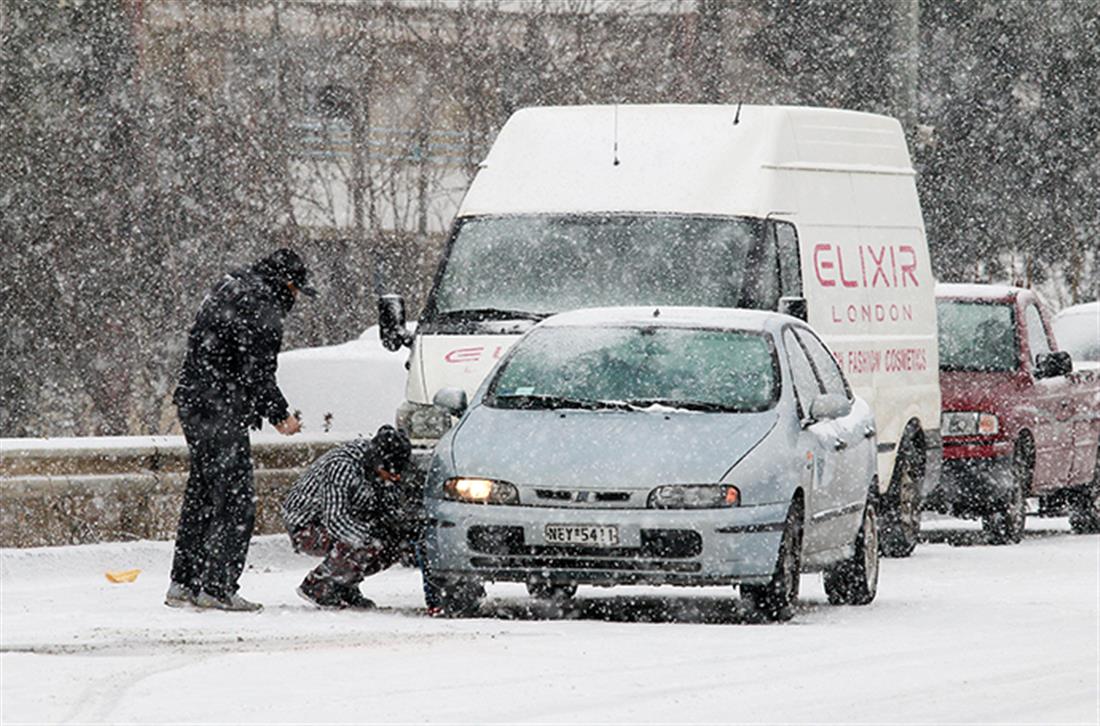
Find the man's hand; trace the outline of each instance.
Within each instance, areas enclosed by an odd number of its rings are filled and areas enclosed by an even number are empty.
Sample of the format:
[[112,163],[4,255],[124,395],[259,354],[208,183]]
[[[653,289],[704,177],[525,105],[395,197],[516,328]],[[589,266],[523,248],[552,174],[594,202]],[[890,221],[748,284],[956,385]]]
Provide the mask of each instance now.
[[300,421],[296,415],[290,415],[283,421],[275,425],[276,430],[283,435],[292,435],[299,432],[301,429],[301,425]]

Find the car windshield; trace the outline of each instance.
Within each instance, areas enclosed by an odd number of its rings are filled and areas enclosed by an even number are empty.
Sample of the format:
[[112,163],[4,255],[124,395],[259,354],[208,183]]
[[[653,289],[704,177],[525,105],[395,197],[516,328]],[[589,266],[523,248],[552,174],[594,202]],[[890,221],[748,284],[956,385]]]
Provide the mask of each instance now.
[[758,292],[756,283],[743,292],[742,283],[755,241],[762,236],[759,220],[700,216],[616,215],[538,215],[470,218],[459,226],[434,296],[435,314],[450,317],[469,311],[473,316],[518,317],[528,314],[544,315],[578,308],[643,304],[724,307],[774,307],[775,300],[754,298],[771,297],[770,291]]
[[1015,329],[1013,308],[1011,304],[949,300],[941,300],[937,302],[940,368],[945,371],[963,371],[1002,372],[1015,370],[1018,364],[1018,352]]
[[596,408],[630,409],[664,407],[703,411],[757,411],[769,409],[778,398],[778,373],[770,337],[758,332],[660,327],[562,327],[536,329],[520,342],[499,371],[488,392],[485,404],[500,408]]
[[1084,311],[1060,315],[1053,320],[1054,334],[1060,350],[1068,351],[1075,361],[1100,361],[1100,312],[1092,311]]

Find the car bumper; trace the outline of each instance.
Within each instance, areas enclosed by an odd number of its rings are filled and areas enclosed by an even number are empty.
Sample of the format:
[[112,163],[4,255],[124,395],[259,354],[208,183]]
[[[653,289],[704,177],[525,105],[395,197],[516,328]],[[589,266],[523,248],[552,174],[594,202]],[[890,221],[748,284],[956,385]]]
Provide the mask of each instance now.
[[[939,486],[932,496],[929,508],[960,516],[982,516],[998,508],[1010,492],[1013,484],[1012,455],[997,451],[982,451],[994,455],[970,458],[958,456],[945,456]],[[944,452],[950,452],[950,446]]]
[[[470,504],[430,498],[426,503],[428,519],[424,542],[427,564],[434,575],[471,577],[495,581],[523,581],[534,578],[602,585],[635,584],[711,585],[767,582],[774,570],[787,509],[786,503],[721,510],[670,511],[666,510],[551,508]],[[620,544],[610,547],[551,544],[545,540],[545,525],[612,525],[617,528]]]

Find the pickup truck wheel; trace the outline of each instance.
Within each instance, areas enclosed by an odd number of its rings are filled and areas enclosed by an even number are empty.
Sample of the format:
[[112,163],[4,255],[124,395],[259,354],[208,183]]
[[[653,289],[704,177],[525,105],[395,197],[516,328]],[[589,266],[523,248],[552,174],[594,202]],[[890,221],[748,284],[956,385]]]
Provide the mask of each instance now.
[[1075,533],[1084,534],[1100,533],[1100,446],[1098,446],[1097,458],[1094,469],[1094,474],[1091,482],[1085,485],[1073,500],[1070,520],[1071,528]]
[[1027,442],[1017,442],[1013,458],[1011,487],[1001,501],[994,505],[994,509],[982,517],[982,527],[990,544],[998,545],[1019,543],[1022,539],[1026,521],[1026,497],[1031,483],[1032,465]]
[[770,621],[787,621],[793,617],[795,603],[799,593],[803,531],[803,508],[800,500],[796,499],[792,503],[788,511],[778,553],[776,567],[770,582],[764,585],[740,585],[740,592],[743,599],[747,600],[756,615]]
[[878,534],[878,520],[873,503],[869,501],[865,508],[861,525],[856,535],[853,554],[850,558],[828,568],[824,572],[824,587],[830,603],[836,605],[844,604],[865,605],[873,601],[876,595],[879,569]]
[[883,502],[879,540],[880,553],[884,556],[894,558],[902,558],[910,556],[917,545],[920,531],[921,511],[920,493],[921,489],[918,473],[917,455],[910,440],[899,453],[895,471],[893,485],[884,498]]

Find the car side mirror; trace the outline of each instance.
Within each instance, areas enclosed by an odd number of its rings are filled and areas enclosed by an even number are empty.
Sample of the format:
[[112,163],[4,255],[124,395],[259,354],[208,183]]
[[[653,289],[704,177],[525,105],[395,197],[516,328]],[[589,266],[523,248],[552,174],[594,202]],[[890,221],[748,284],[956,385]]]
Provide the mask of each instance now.
[[777,311],[808,323],[807,300],[803,297],[783,296],[778,301]]
[[433,398],[433,405],[446,411],[455,417],[461,417],[468,407],[468,400],[465,390],[458,388],[443,388],[437,392]]
[[411,346],[413,337],[406,328],[406,320],[405,303],[402,296],[394,294],[385,294],[378,297],[379,334],[382,344],[388,351],[396,351],[405,346]]
[[838,394],[820,394],[814,398],[810,408],[810,417],[814,420],[835,419],[845,417],[852,409],[852,402],[845,396]]
[[1036,358],[1036,369],[1035,374],[1036,378],[1050,378],[1064,376],[1072,372],[1073,368],[1072,358],[1069,352],[1063,351],[1058,351],[1047,354],[1039,354]]

